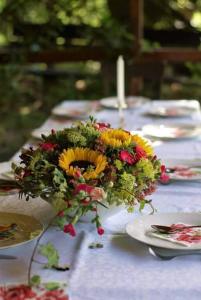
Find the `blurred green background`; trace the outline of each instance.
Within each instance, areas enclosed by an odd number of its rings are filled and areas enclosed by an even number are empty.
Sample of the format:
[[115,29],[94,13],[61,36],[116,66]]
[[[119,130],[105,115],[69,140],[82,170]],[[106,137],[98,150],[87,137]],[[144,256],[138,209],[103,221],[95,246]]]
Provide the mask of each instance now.
[[[5,50],[11,54],[9,62],[0,65],[0,161],[8,160],[23,144],[27,140],[32,129],[41,125],[50,113],[53,106],[65,99],[99,99],[104,96],[115,95],[115,76],[108,89],[104,89],[102,65],[99,61],[93,61],[47,65],[45,63],[29,65],[23,55],[26,50],[35,52],[47,49],[63,49],[71,45],[96,45],[105,47],[111,53],[119,49],[132,47],[135,41],[133,36],[129,19],[129,0],[30,0],[0,0],[0,53]],[[195,34],[195,39],[183,41],[191,47],[200,48],[201,14],[201,0],[145,0],[144,18],[146,31],[153,30],[186,30]],[[160,99],[171,99],[180,98],[201,100],[201,64],[186,63],[175,66],[170,64],[166,65],[164,77],[169,79],[163,81],[160,93]],[[162,42],[153,39],[149,40],[145,37],[143,44],[144,52],[160,47]],[[145,84],[142,91],[143,95],[153,98],[153,92],[149,83]],[[76,29],[81,33],[73,38],[72,33]],[[71,25],[64,36],[62,31]],[[27,24],[34,25],[25,30]],[[43,28],[42,32],[36,28]],[[49,75],[48,70],[54,75]]]

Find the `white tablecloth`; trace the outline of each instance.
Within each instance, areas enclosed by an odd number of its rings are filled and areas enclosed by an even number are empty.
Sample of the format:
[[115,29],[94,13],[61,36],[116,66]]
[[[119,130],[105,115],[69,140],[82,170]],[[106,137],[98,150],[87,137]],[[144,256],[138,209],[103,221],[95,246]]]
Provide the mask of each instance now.
[[[196,300],[200,299],[201,289],[201,256],[194,256],[178,257],[170,261],[163,261],[150,255],[147,246],[138,242],[125,234],[125,224],[137,217],[140,213],[129,214],[122,210],[116,215],[104,221],[105,234],[101,237],[98,236],[95,229],[90,223],[79,223],[77,227],[77,236],[72,238],[54,228],[49,229],[40,243],[51,242],[56,245],[61,257],[61,262],[71,265],[70,271],[60,272],[43,269],[42,265],[34,263],[32,273],[41,275],[44,281],[60,281],[68,283],[67,290],[71,300],[144,300],[164,300],[168,299],[179,300],[187,299]],[[194,211],[201,212],[201,182],[175,182],[168,185],[160,185],[156,193],[151,196],[154,205],[159,212],[190,212]],[[16,255],[18,259],[14,261],[0,260],[0,283],[26,282],[27,268],[35,241],[25,245],[7,250],[1,250],[0,253]],[[192,159],[201,159],[201,138],[187,140],[166,142],[156,145],[155,150],[159,157],[173,159],[177,158]],[[20,212],[33,215],[46,224],[53,213],[49,205],[39,199],[34,199],[27,202],[17,199],[17,196],[0,197],[0,210]],[[153,102],[131,111],[125,111],[126,128],[130,130],[136,130],[146,123],[181,122],[190,124],[201,123],[200,111],[189,117],[171,120],[151,118],[144,115],[148,108],[163,102]],[[118,112],[111,110],[101,110],[95,116],[98,120],[110,122],[114,126],[119,126],[118,117]],[[89,244],[93,242],[101,242],[105,247],[98,249],[89,249]],[[51,130],[55,121],[50,118],[42,128]],[[42,256],[34,258],[43,261]],[[66,126],[62,122],[61,127]]]

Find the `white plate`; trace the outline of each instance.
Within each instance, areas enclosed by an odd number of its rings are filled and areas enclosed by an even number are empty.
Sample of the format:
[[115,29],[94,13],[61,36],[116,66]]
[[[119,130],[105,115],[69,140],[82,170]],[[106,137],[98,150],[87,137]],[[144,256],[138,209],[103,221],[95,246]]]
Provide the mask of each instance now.
[[193,108],[185,106],[179,106],[173,105],[175,106],[168,106],[170,107],[162,106],[161,106],[150,109],[150,111],[147,111],[147,114],[151,116],[158,117],[165,117],[169,118],[180,117],[184,117],[189,116],[196,112],[197,111]]
[[168,225],[176,223],[182,223],[196,225],[201,225],[201,213],[180,213],[160,213],[152,215],[148,215],[137,218],[126,226],[126,231],[130,236],[139,241],[148,245],[164,248],[170,249],[181,250],[181,249],[186,251],[194,249],[201,249],[201,243],[188,247],[165,240],[153,237],[147,235],[147,232],[151,229],[151,225],[157,224],[160,225]]
[[167,173],[171,180],[184,181],[190,181],[201,180],[201,159],[190,160],[174,159],[172,160],[163,160],[163,162],[165,165],[167,169]]
[[63,102],[59,105],[54,108],[53,107],[52,113],[53,115],[61,117],[67,117],[75,119],[84,119],[88,117],[89,115],[94,113],[94,106],[92,102],[86,101],[78,101],[74,100],[76,101],[65,101]]
[[188,124],[171,124],[167,125],[163,124],[149,124],[144,126],[143,126],[142,130],[144,135],[157,138],[164,139],[172,140],[173,139],[181,139],[197,137],[201,134],[201,126],[192,125]]
[[[149,101],[149,99],[144,97],[130,96],[128,98],[127,96],[125,100],[126,102],[128,110],[130,108],[136,108]],[[109,98],[104,98],[100,100],[100,103],[103,107],[112,109],[116,109],[118,108],[118,104],[117,97],[107,97]]]

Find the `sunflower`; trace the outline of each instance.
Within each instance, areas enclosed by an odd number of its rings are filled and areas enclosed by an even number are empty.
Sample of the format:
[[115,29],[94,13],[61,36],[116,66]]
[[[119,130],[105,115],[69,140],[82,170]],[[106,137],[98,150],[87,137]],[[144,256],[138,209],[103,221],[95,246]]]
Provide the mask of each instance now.
[[62,169],[66,171],[67,175],[74,176],[75,176],[76,173],[78,169],[81,169],[82,175],[86,180],[93,179],[97,178],[100,173],[104,170],[107,164],[107,160],[105,156],[101,154],[97,151],[91,150],[88,148],[80,148],[76,147],[78,148],[71,148],[67,150],[64,150],[59,157],[59,165]]
[[152,156],[154,152],[153,153],[153,148],[151,146],[148,142],[149,141],[147,141],[141,137],[137,135],[132,135],[131,138],[132,136],[132,141],[137,145],[141,147],[146,153],[148,156]]
[[104,130],[106,131],[102,132],[100,138],[103,143],[110,146],[114,148],[127,147],[131,142],[131,135],[125,131],[120,129],[110,129],[108,130]]

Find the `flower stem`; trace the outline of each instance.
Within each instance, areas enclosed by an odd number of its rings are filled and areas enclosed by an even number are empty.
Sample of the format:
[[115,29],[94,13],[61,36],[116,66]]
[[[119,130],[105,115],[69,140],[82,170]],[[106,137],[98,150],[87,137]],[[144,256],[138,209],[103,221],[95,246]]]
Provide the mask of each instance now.
[[41,239],[50,227],[55,219],[56,219],[57,216],[54,216],[49,222],[47,226],[43,232],[39,237],[37,240],[32,253],[29,264],[28,271],[28,277],[27,282],[30,287],[31,284],[31,274],[32,264],[34,261],[34,257],[38,246]]

